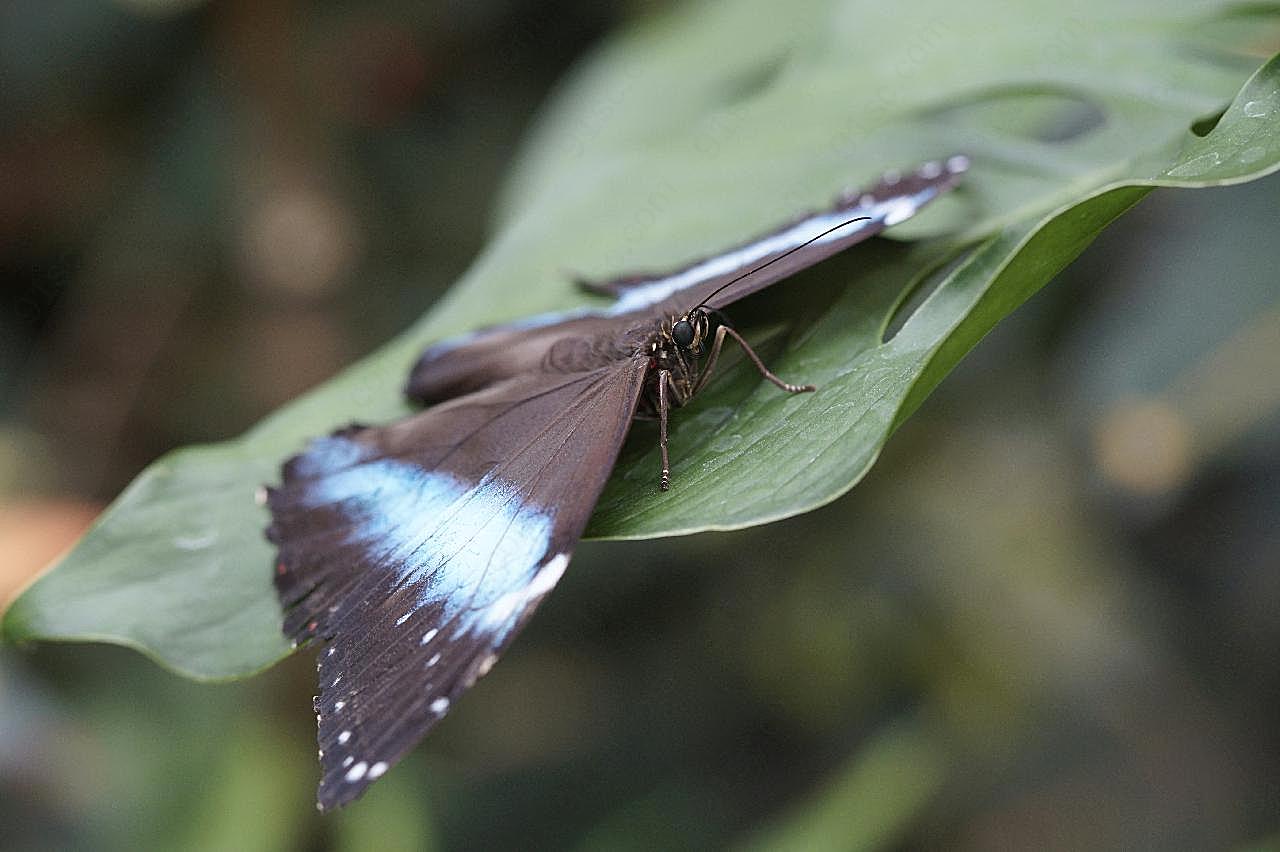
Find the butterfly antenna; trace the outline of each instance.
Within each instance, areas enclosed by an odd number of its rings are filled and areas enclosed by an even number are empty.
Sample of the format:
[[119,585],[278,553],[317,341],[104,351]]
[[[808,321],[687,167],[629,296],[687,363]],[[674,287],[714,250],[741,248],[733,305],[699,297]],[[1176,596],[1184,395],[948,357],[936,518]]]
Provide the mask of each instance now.
[[730,286],[805,248],[814,242],[846,226],[856,222],[869,220],[873,217],[861,216],[847,220],[828,229],[810,238],[804,242],[788,250],[782,254],[752,269],[737,276],[719,287],[706,297],[689,312],[695,311],[705,306],[710,299]]

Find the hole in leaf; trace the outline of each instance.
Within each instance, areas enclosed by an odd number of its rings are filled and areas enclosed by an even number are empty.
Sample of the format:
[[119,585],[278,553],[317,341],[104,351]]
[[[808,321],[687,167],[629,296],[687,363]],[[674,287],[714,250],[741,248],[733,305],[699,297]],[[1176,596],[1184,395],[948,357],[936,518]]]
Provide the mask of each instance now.
[[1040,141],[1048,143],[1062,143],[1085,136],[1103,127],[1106,123],[1106,114],[1098,105],[1086,100],[1064,99],[1056,105],[1033,136]]
[[1199,137],[1204,137],[1210,134],[1217,125],[1225,113],[1225,109],[1214,114],[1200,118],[1193,122],[1190,128],[1192,133]]
[[937,115],[948,122],[968,129],[1051,144],[1060,144],[1079,139],[1104,127],[1107,122],[1106,111],[1093,101],[1068,92],[1043,89],[1008,89],[986,92],[967,102],[944,107]]

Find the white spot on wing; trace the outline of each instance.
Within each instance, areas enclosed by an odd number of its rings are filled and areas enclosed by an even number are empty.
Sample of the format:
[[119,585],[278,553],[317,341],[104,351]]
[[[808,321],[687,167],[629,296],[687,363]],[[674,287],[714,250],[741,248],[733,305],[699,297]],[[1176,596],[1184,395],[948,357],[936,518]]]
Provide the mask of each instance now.
[[441,653],[436,653],[427,661],[426,665],[429,667],[435,666],[441,658]]
[[346,702],[341,700],[335,702],[334,707],[335,712],[340,711],[346,706]]
[[350,768],[344,777],[347,782],[356,782],[364,778],[368,770],[368,765],[365,761],[361,761]]
[[396,620],[395,626],[400,626],[409,619],[412,614],[412,611],[405,613]]
[[421,639],[421,644],[424,645],[428,644],[439,632],[437,628],[432,628],[424,633]]
[[354,757],[349,755],[343,760],[342,767],[345,768],[351,766],[354,761]]
[[562,553],[557,555],[541,568],[527,589],[529,598],[543,596],[551,590],[562,577],[569,560],[566,554]]
[[372,780],[381,777],[387,770],[389,768],[387,762],[380,761],[373,764],[370,768],[368,774],[368,778]]
[[901,197],[887,201],[880,206],[881,215],[886,226],[894,225],[911,217],[918,209],[918,204],[910,197]]
[[429,708],[435,715],[442,715],[447,711],[450,705],[450,700],[446,697],[440,697],[431,702]]
[[942,164],[936,161],[931,161],[924,164],[919,170],[920,176],[927,179],[932,179],[940,176],[943,170]]
[[350,740],[351,736],[351,730],[343,730],[339,735],[337,739],[340,744],[346,744]]
[[970,165],[970,161],[968,157],[963,155],[956,155],[949,158],[945,164],[949,172],[958,173],[966,171]]

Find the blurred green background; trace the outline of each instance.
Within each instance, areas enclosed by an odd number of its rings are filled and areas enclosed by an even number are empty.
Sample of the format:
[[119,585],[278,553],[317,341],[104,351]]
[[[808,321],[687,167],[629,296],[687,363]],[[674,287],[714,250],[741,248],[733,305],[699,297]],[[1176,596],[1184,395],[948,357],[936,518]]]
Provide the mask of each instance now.
[[[1280,306],[1280,176],[1233,189],[1155,193],[983,344],[901,430],[867,480],[846,497],[810,515],[734,534],[583,546],[570,573],[501,665],[411,758],[345,813],[316,816],[311,660],[299,657],[244,683],[210,686],[181,681],[125,649],[91,646],[0,649],[0,848],[307,850],[458,848],[1215,849],[1280,845]],[[0,598],[15,591],[149,461],[172,446],[229,437],[410,324],[460,274],[484,241],[500,180],[535,111],[568,67],[612,28],[661,4],[586,2],[348,3],[51,0],[0,6]]]

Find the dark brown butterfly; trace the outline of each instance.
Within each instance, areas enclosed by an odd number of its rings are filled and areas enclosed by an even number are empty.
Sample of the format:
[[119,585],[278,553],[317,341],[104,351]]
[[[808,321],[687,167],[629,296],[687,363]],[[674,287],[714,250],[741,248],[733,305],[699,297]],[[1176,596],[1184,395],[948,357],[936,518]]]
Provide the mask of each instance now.
[[322,810],[348,803],[408,752],[494,663],[562,575],[637,413],[659,418],[663,463],[658,485],[667,488],[666,420],[670,407],[682,405],[704,385],[726,337],[741,345],[761,374],[788,393],[813,389],[784,382],[769,372],[720,312],[725,306],[903,221],[955,183],[968,164],[961,156],[902,175],[890,174],[869,190],[843,195],[832,208],[808,215],[738,248],[667,274],[630,276],[585,286],[616,298],[610,307],[549,315],[477,332],[428,348],[412,369],[406,394],[430,408],[387,426],[351,426],[313,442],[283,465],[283,485],[267,492],[272,519],[267,536],[279,547],[275,584],[285,612],[284,631],[297,644],[322,642],[316,710],[323,771],[317,801]]

